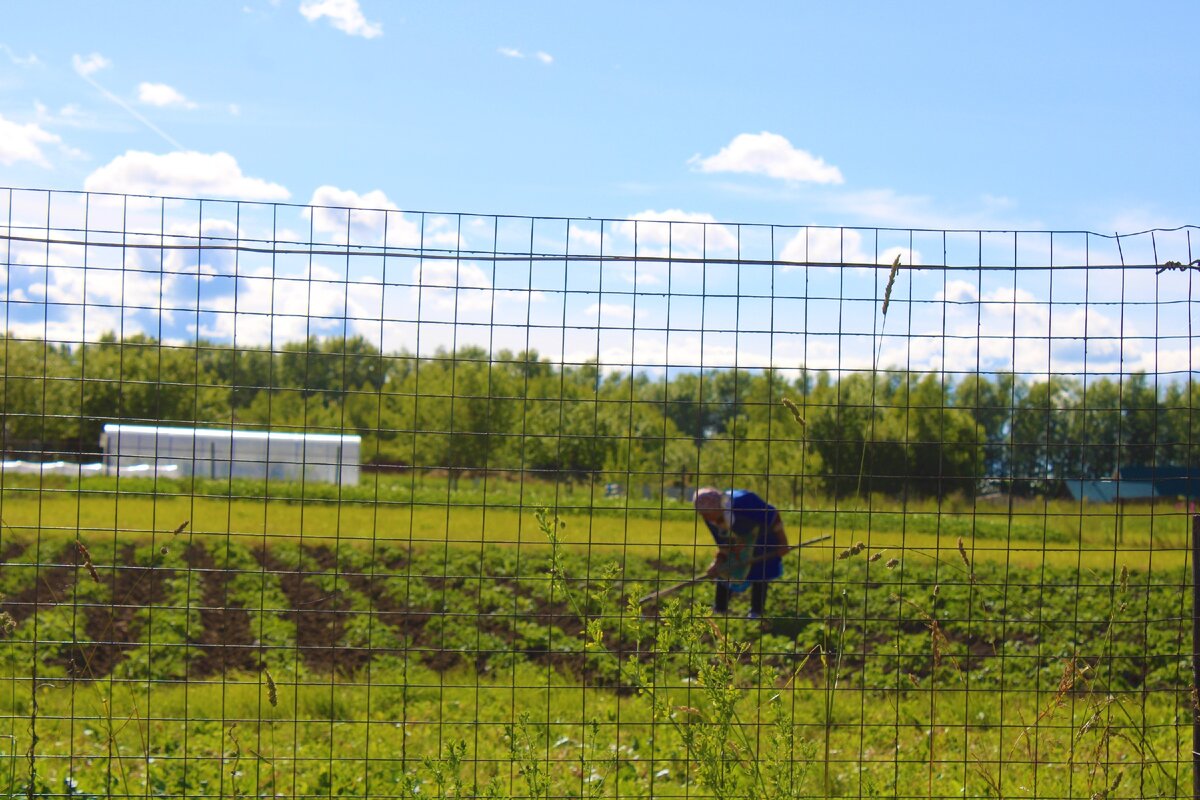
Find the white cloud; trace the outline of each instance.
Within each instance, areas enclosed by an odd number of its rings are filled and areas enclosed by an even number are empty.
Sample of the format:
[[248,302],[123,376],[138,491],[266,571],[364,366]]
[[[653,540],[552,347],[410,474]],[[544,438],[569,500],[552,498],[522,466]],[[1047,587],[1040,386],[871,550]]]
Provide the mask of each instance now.
[[0,114],[0,164],[10,166],[20,161],[28,161],[43,167],[50,166],[42,150],[42,145],[61,144],[60,137],[43,129],[35,123],[20,124],[6,119]]
[[711,214],[704,212],[686,212],[679,209],[671,209],[660,212],[652,210],[643,211],[613,225],[614,232],[624,237],[632,245],[636,245],[637,254],[649,256],[701,257],[736,252],[738,242],[736,237],[727,226],[718,223]]
[[[582,319],[578,321],[598,326],[628,327],[633,324],[635,317],[634,304],[601,302],[590,305],[582,313]],[[644,320],[647,316],[645,309],[639,309],[636,314],[637,319]]]
[[173,152],[161,155],[138,151],[128,151],[88,176],[83,187],[89,191],[194,197],[224,197],[248,200],[278,201],[290,198],[288,190],[281,185],[244,175],[233,156],[223,152],[209,154],[192,151]]
[[328,185],[322,185],[315,190],[310,200],[313,227],[316,232],[331,234],[336,244],[381,244],[383,240],[386,212],[397,210],[397,206],[379,189],[362,194]]
[[923,264],[919,251],[898,247],[889,247],[879,252],[877,257],[866,252],[861,231],[848,228],[804,228],[784,245],[780,257],[782,261],[805,263],[891,265],[899,255],[903,266]]
[[362,317],[364,310],[354,308],[347,296],[348,285],[341,271],[315,263],[294,274],[281,273],[273,267],[262,267],[249,271],[239,279],[236,294],[214,298],[205,310],[215,312],[209,319],[201,323],[198,333],[202,336],[235,340],[239,345],[277,343],[302,340],[308,336],[341,335],[347,328],[346,316]]
[[327,17],[333,27],[351,36],[360,36],[368,39],[383,35],[382,24],[368,22],[359,7],[358,0],[304,0],[299,9],[301,14],[311,22]]
[[944,289],[935,293],[933,299],[938,302],[963,303],[976,303],[979,298],[978,290],[975,285],[966,281],[955,279],[947,282]]
[[169,236],[166,240],[168,244],[187,246],[203,245],[208,246],[199,250],[183,249],[168,250],[162,256],[162,269],[165,274],[196,274],[204,277],[235,274],[238,256],[228,247],[239,240],[239,231],[235,223],[229,220],[217,218],[206,218],[198,224],[194,221],[169,225]]
[[569,229],[569,239],[572,251],[576,253],[598,254],[603,243],[603,238],[600,232],[596,230],[582,228],[576,225],[571,225]]
[[[411,296],[415,307],[421,308],[424,319],[431,321],[446,321],[468,312],[488,311],[493,309],[492,284],[487,274],[476,263],[462,262],[437,261],[413,266]],[[437,311],[452,312],[453,316],[447,317],[438,315]]]
[[190,109],[196,108],[197,104],[191,101],[176,89],[168,84],[143,82],[138,86],[138,98],[141,103],[158,107],[180,107]]
[[86,57],[75,54],[72,59],[73,67],[78,74],[84,77],[90,77],[96,73],[110,66],[111,62],[101,54],[97,53],[93,53]]
[[325,235],[324,240],[336,244],[375,246],[384,244],[395,247],[440,246],[455,247],[458,243],[458,237],[453,231],[447,230],[441,218],[434,217],[427,220],[423,235],[421,227],[399,211],[398,207],[382,190],[374,190],[361,194],[352,190],[324,185],[315,190],[310,201],[313,230]]
[[[522,59],[526,58],[526,54],[522,51],[516,48],[506,47],[499,47],[496,51],[504,57],[516,59]],[[553,63],[554,57],[550,54],[544,51],[538,51],[530,57],[548,65]]]
[[695,164],[701,172],[727,172],[759,174],[782,180],[828,184],[843,184],[843,177],[839,169],[803,150],[796,148],[783,136],[768,132],[756,134],[739,134],[715,155],[707,157],[693,156],[689,163]]

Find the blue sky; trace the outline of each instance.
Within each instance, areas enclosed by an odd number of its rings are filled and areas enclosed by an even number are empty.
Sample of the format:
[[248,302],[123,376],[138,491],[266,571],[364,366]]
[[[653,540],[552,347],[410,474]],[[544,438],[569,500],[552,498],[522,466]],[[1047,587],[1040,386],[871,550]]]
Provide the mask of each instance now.
[[[1200,8],[1196,3],[703,3],[405,3],[376,0],[246,0],[242,2],[9,3],[0,30],[0,186],[105,191],[443,212],[923,229],[1064,230],[1127,234],[1200,222],[1200,163],[1195,152],[1200,74],[1193,48]],[[815,229],[774,248],[876,263],[976,263],[981,244],[866,232],[828,235]],[[1008,303],[998,325],[1011,331],[993,365],[1017,360],[1012,331],[1020,302],[1096,301],[1114,282],[1062,280],[1051,290],[1043,277],[988,286],[966,274],[916,292],[923,300]],[[91,325],[232,336],[216,305],[251,290],[231,280],[223,297],[220,265],[204,265],[180,294],[205,281],[215,318],[184,323],[93,312]],[[837,363],[837,338],[785,352],[783,343],[723,342],[704,363]],[[647,294],[635,310],[624,293],[567,312],[666,328],[693,313],[763,319],[764,309],[677,311],[671,324]],[[1050,243],[1024,238],[1017,262],[1117,263],[1117,254],[1065,236]],[[505,278],[470,264],[478,273],[453,276],[452,305],[494,307],[494,296],[467,303],[464,292],[502,292]],[[431,217],[433,242],[498,248],[501,234],[475,234],[455,218]],[[276,328],[229,312],[248,341],[313,331],[312,323]],[[1091,313],[1091,330],[1121,330],[1103,308],[1082,308],[1061,336],[1078,338]],[[1186,260],[1185,237],[1157,238],[1158,260]],[[299,265],[310,315],[319,265]],[[672,276],[647,270],[630,280],[635,293]],[[1192,291],[1181,275],[1164,277],[1153,292]],[[677,364],[679,351],[660,341],[642,351]],[[602,230],[581,223],[572,242],[586,249]],[[947,359],[944,341],[914,363],[933,367]],[[1013,263],[1011,240],[995,241],[996,263]],[[617,364],[643,346],[629,339],[612,350]],[[879,275],[858,292],[878,310]],[[1144,238],[1123,255],[1146,261],[1153,251]],[[60,330],[65,339],[94,335],[73,321]],[[608,350],[594,331],[586,345],[561,351]],[[835,324],[810,306],[808,328]],[[740,253],[754,259],[762,249],[747,234]],[[712,228],[708,246],[720,249],[726,228]],[[380,236],[372,220],[358,220],[367,239]],[[666,236],[643,224],[642,245]],[[338,296],[343,328],[352,290]],[[320,225],[319,217],[296,217],[288,226]],[[527,280],[512,296],[526,298],[537,288]],[[988,364],[977,346],[963,361]],[[896,361],[913,363],[912,339]],[[1125,360],[1150,364],[1145,347]],[[529,243],[528,225],[511,236]],[[564,318],[562,302],[545,316]],[[916,329],[888,321],[897,334]]]
[[[177,176],[166,188],[307,202],[320,186],[383,194],[403,209],[625,218],[649,209],[707,213],[723,221],[805,224],[1067,229],[1125,232],[1197,222],[1200,161],[1195,156],[1200,68],[1193,56],[1200,7],[1193,3],[750,3],[736,9],[726,3],[406,3],[377,0],[250,0],[243,2],[10,3],[0,33],[0,160],[6,185],[78,189],[124,153],[228,153],[242,176],[284,188],[277,193]],[[734,158],[706,173],[701,166],[741,135],[781,137],[763,143],[763,160],[820,160],[841,180],[797,169],[776,178]],[[86,78],[76,66],[99,55]]]

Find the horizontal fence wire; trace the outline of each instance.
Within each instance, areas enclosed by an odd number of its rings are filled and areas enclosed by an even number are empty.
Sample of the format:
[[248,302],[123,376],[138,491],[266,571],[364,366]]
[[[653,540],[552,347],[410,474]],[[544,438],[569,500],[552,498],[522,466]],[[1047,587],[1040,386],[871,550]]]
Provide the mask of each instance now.
[[1200,473],[1193,227],[1132,233],[845,228],[661,220],[524,217],[101,194],[0,188],[0,361],[0,788],[6,796],[215,797],[1105,797],[1194,796],[1192,727],[1197,719],[1192,563]]

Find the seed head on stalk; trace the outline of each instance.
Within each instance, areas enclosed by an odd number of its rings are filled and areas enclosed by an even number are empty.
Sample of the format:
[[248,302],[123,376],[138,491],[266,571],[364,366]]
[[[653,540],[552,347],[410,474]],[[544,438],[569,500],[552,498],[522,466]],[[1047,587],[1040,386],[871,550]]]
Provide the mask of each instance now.
[[886,316],[894,283],[900,267],[901,259],[901,255],[897,254],[891,267],[881,309],[883,315]]
[[82,560],[84,565],[92,578],[96,583],[100,583],[100,578],[97,570],[93,562],[89,551],[85,544],[80,539],[76,539],[76,549]]
[[783,406],[792,414],[796,422],[803,426],[807,425],[801,413],[799,408],[795,402],[788,398],[785,397],[780,399]]

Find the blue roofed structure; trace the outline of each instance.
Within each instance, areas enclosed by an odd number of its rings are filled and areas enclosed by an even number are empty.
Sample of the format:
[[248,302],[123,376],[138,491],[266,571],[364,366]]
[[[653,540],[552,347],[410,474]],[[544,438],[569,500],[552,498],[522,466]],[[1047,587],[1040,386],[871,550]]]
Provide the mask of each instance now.
[[1119,468],[1114,478],[1094,480],[1067,480],[1065,484],[1073,499],[1099,503],[1152,502],[1159,500],[1192,499],[1200,497],[1200,470],[1182,466],[1163,465],[1159,466],[1127,466]]

